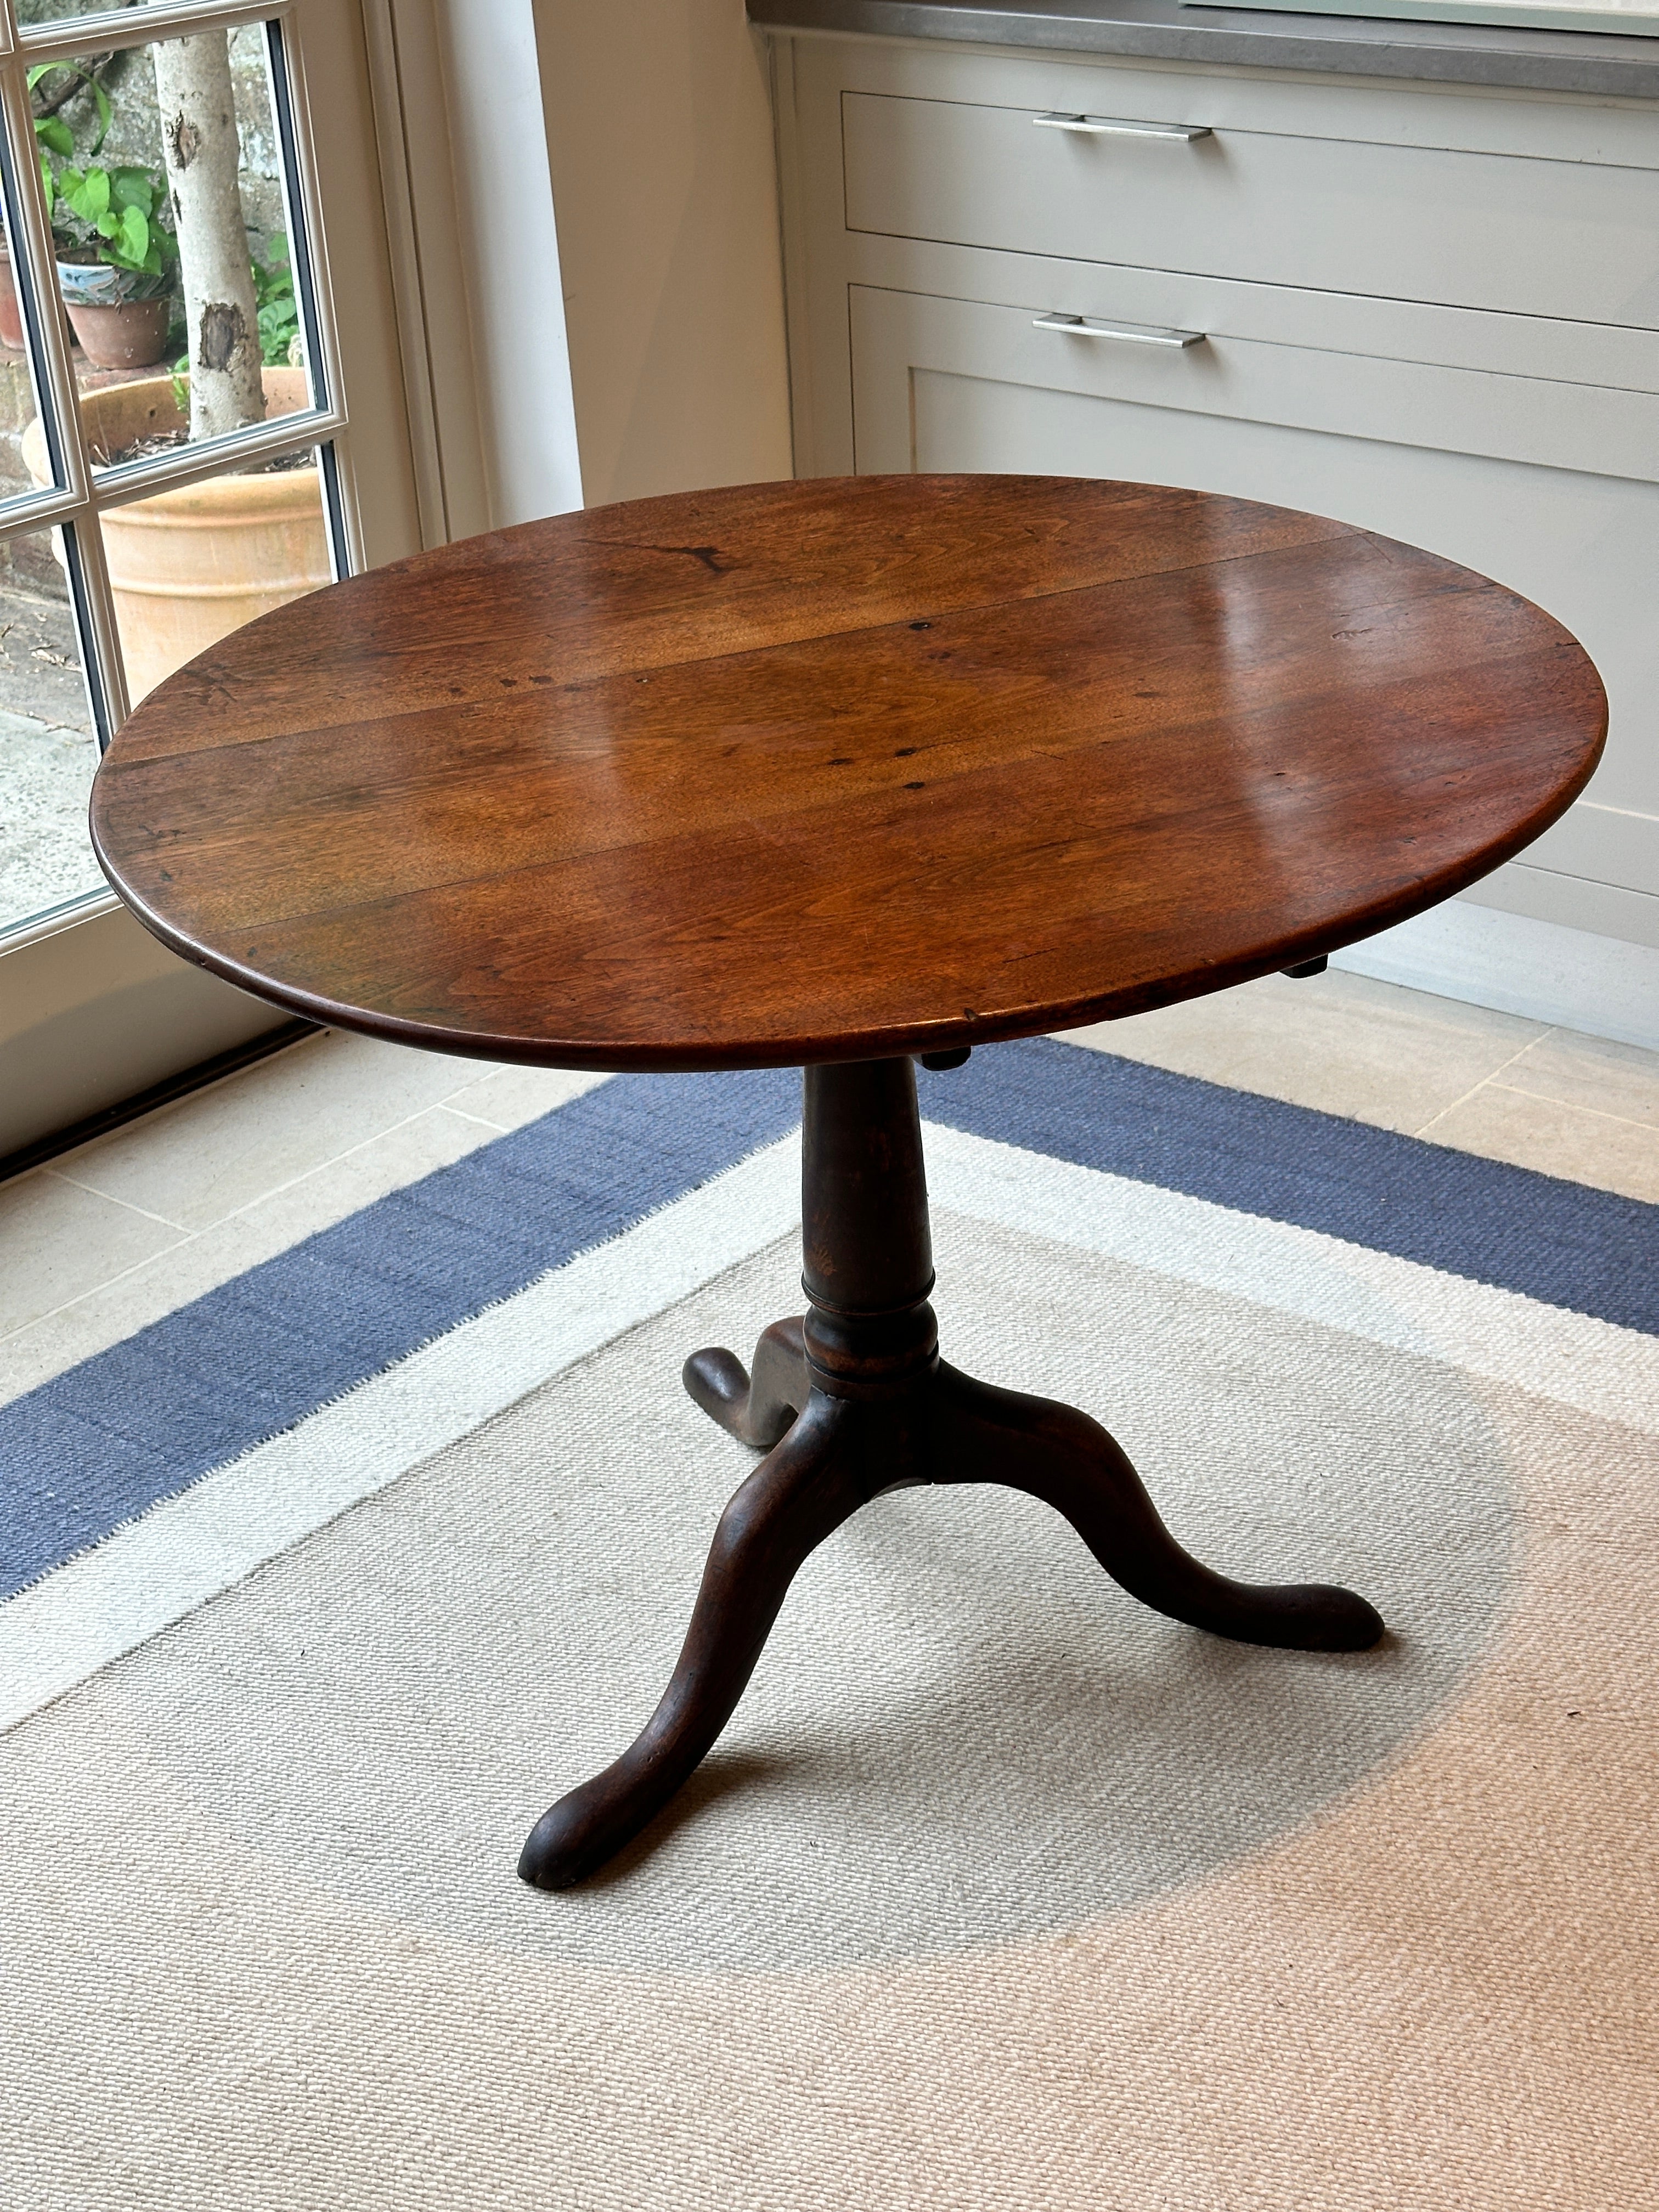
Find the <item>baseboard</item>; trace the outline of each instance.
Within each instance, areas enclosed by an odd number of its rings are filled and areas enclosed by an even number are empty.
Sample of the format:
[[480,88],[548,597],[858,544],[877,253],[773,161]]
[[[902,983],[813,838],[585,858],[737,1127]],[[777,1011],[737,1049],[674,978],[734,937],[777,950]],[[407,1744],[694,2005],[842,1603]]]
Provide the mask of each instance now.
[[193,1082],[201,1066],[289,1024],[285,1015],[172,954],[113,898],[80,902],[54,924],[0,939],[0,1155],[12,1162],[113,1110],[118,1119],[136,1097],[153,1097],[181,1073]]
[[1458,899],[1331,956],[1333,967],[1659,1051],[1659,949]]
[[302,1039],[319,1033],[318,1024],[295,1019],[278,1025],[68,1126],[0,1158],[0,1184],[31,1171],[34,1168],[274,1054]]

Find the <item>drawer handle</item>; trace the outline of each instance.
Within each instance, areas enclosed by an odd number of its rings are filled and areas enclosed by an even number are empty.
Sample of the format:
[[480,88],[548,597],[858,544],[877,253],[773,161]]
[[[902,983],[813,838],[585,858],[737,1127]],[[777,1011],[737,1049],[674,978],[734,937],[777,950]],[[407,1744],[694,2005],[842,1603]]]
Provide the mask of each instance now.
[[1052,111],[1032,118],[1035,125],[1084,135],[1113,135],[1190,143],[1212,136],[1210,127],[1146,122]]
[[1207,333],[1162,326],[1149,326],[1121,322],[1109,322],[1069,314],[1053,313],[1035,318],[1033,327],[1093,338],[1103,338],[1172,349],[1185,349],[1205,342]]

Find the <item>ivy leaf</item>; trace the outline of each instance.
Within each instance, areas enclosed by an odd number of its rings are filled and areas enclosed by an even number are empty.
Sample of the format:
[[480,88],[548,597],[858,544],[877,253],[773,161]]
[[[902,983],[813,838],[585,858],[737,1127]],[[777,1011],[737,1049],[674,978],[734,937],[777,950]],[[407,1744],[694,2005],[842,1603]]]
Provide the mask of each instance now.
[[70,128],[59,118],[56,117],[36,122],[36,134],[40,143],[61,158],[67,158],[73,151],[73,139]]
[[[120,226],[125,249],[134,264],[149,266],[151,245],[150,227],[146,213],[137,206],[130,205],[125,210]],[[156,257],[155,274],[159,272],[159,253]]]

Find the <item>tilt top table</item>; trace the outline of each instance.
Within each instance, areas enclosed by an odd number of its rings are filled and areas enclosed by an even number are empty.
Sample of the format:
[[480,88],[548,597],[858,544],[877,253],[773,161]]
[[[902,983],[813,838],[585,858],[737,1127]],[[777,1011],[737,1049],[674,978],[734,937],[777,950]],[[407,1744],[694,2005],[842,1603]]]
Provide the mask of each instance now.
[[623,504],[467,541],[348,581],[264,617],[179,672],[140,707],[111,747],[94,788],[93,834],[106,873],[143,921],[180,954],[300,1016],[406,1043],[499,1060],[617,1072],[803,1065],[804,1316],[770,1326],[748,1372],[728,1351],[693,1352],[684,1379],[696,1402],[763,1458],[720,1517],[679,1663],[654,1717],[616,1764],[557,1802],[529,1836],[519,1871],[545,1888],[580,1881],[640,1832],[705,1756],[738,1702],[796,1570],[829,1534],[875,1494],[900,1485],[994,1480],[1034,1493],[1068,1517],[1105,1570],[1147,1605],[1214,1634],[1308,1650],[1358,1650],[1383,1633],[1370,1604],[1336,1588],[1243,1586],[1192,1559],[1165,1528],[1117,1443],[1085,1413],[969,1379],[939,1360],[914,1058],[952,1066],[974,1046],[1124,1015],[1310,963],[1455,892],[1522,848],[1581,790],[1600,756],[1607,702],[1591,664],[1561,626],[1506,590],[1442,560],[1332,521],[1195,492],[1066,479],[904,477],[771,484]]

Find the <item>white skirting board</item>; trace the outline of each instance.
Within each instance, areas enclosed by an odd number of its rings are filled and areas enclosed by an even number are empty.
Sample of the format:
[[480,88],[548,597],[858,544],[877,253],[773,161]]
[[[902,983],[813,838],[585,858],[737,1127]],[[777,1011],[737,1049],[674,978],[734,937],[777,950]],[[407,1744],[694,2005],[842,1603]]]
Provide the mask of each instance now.
[[1659,1051],[1659,949],[1457,899],[1331,956],[1334,967]]

